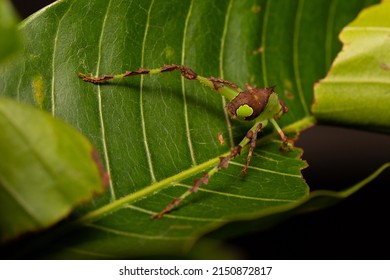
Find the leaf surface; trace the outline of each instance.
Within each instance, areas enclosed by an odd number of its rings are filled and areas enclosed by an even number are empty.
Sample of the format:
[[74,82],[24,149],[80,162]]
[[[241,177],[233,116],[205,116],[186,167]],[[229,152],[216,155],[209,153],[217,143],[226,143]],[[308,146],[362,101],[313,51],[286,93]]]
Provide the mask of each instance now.
[[[250,219],[277,212],[284,207],[293,206],[307,198],[309,190],[299,171],[307,165],[299,159],[302,152],[298,147],[288,154],[278,150],[280,142],[270,128],[264,131],[246,176],[240,174],[245,154],[214,176],[210,182],[183,202],[180,207],[160,220],[150,221],[149,215],[163,209],[167,203],[184,192],[203,172],[219,162],[219,157],[229,152],[230,147],[242,139],[249,127],[246,123],[231,122],[224,111],[224,101],[218,94],[192,81],[186,81],[177,73],[134,77],[102,85],[93,85],[82,81],[77,75],[80,71],[95,76],[120,73],[141,68],[154,68],[173,63],[186,65],[203,76],[223,77],[242,86],[247,82],[261,87],[277,85],[277,91],[289,108],[289,112],[278,121],[284,130],[292,135],[315,122],[309,112],[312,99],[312,84],[324,75],[339,47],[336,37],[338,32],[368,1],[355,1],[353,5],[337,0],[295,1],[286,0],[272,1],[249,0],[244,1],[120,1],[65,0],[59,1],[34,15],[22,24],[21,29],[28,40],[24,58],[0,70],[7,83],[0,85],[0,92],[30,103],[36,103],[31,88],[31,81],[37,76],[42,78],[44,96],[41,106],[82,131],[100,151],[106,168],[110,173],[110,192],[77,211],[75,220],[68,226],[81,225],[81,229],[73,234],[66,230],[68,224],[56,231],[67,233],[59,246],[52,246],[52,256],[59,258],[101,258],[125,256],[145,256],[163,254],[178,254],[186,252],[201,235],[231,221]],[[218,135],[222,135],[226,145],[219,144]]]
[[387,1],[363,11],[360,15],[341,32],[340,38],[344,45],[343,50],[336,59],[327,77],[318,84],[315,91],[316,101],[313,107],[314,115],[320,120],[328,122],[361,127],[367,129],[390,132],[390,33],[390,23],[388,19],[390,12],[390,2]]

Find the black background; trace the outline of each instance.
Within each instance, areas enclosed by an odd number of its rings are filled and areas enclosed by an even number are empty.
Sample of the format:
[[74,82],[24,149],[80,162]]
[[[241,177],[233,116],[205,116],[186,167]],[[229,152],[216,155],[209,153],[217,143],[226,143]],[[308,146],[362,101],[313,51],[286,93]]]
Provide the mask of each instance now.
[[[381,176],[348,199],[328,209],[293,217],[269,230],[254,233],[228,240],[228,244],[240,252],[242,257],[250,259],[390,259],[390,231],[388,225],[390,186],[390,171],[386,170]],[[390,136],[386,135],[349,129],[318,125],[303,132],[296,145],[305,149],[303,157],[311,166],[303,171],[304,177],[312,190],[323,188],[339,190],[352,185],[369,175],[382,164],[390,160]],[[55,1],[45,0],[36,1],[12,0],[22,18],[26,17],[41,8]]]

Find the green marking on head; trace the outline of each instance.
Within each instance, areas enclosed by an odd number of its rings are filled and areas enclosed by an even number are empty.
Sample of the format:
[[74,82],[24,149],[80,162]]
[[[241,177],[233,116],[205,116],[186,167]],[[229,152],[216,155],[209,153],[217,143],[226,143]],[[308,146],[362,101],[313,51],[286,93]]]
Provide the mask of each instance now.
[[245,104],[243,105],[241,105],[236,111],[237,116],[240,118],[245,118],[251,116],[253,114],[253,110],[249,105]]

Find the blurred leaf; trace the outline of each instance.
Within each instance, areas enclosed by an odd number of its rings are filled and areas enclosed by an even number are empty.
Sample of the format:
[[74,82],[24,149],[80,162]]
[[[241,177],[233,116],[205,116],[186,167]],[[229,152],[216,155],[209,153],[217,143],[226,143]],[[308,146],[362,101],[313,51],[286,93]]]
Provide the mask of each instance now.
[[[377,1],[356,1],[352,4],[341,0],[292,1],[288,0],[268,1],[257,0],[235,1],[138,1],[69,0],[59,1],[34,15],[22,24],[21,29],[27,38],[25,57],[6,66],[0,72],[7,82],[0,86],[0,92],[42,107],[76,127],[88,137],[100,151],[111,176],[110,193],[77,211],[75,220],[43,236],[30,253],[44,252],[43,248],[53,250],[50,255],[59,258],[107,258],[147,256],[162,254],[181,254],[188,251],[197,239],[205,233],[234,220],[248,220],[276,213],[285,208],[293,207],[308,197],[308,188],[299,171],[307,165],[300,160],[301,150],[295,149],[289,153],[279,152],[280,142],[270,128],[263,133],[247,176],[240,175],[245,154],[212,178],[211,182],[184,201],[179,208],[159,220],[150,221],[150,214],[163,209],[167,203],[185,191],[201,173],[219,162],[220,157],[245,136],[248,124],[228,121],[223,109],[224,103],[220,96],[195,82],[185,80],[177,73],[128,78],[122,81],[101,85],[88,84],[77,78],[78,72],[99,76],[143,68],[156,68],[168,63],[185,64],[201,75],[222,77],[243,86],[247,82],[262,87],[277,84],[277,91],[290,110],[279,122],[285,131],[293,135],[314,123],[309,111],[313,93],[313,83],[323,76],[338,50],[337,33],[363,6]],[[42,85],[42,96],[38,99],[30,85],[38,79]],[[49,240],[62,233],[61,243],[47,245]],[[220,145],[217,135],[223,135],[226,145]],[[67,231],[75,225],[82,227],[77,231]]]
[[341,32],[340,38],[344,45],[343,51],[337,57],[327,77],[316,86],[316,101],[313,107],[313,112],[318,120],[351,126],[358,126],[362,128],[390,132],[390,23],[389,19],[390,11],[390,2],[385,2],[365,10]]
[[48,114],[32,107],[19,103],[7,98],[0,97],[0,236],[2,241],[16,237],[24,233],[43,229],[52,225],[65,217],[77,206],[90,200],[93,195],[100,193],[104,190],[101,177],[104,173],[97,153],[88,141],[67,124],[53,118]]
[[8,56],[12,54],[18,50],[21,46],[20,44],[21,40],[17,28],[18,18],[12,6],[8,0],[0,0],[0,39],[1,37],[0,44],[0,63]]

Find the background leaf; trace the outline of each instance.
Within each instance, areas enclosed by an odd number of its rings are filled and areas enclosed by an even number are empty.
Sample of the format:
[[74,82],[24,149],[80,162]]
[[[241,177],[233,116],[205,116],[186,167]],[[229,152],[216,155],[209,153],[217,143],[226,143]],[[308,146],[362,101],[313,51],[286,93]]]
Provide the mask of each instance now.
[[[185,81],[176,73],[152,77],[140,77],[106,85],[96,86],[82,82],[77,76],[78,71],[97,75],[122,72],[140,67],[158,67],[166,63],[185,64],[204,76],[220,76],[240,84],[247,82],[261,86],[278,85],[277,90],[291,111],[279,121],[286,131],[295,132],[314,123],[308,110],[312,100],[312,84],[324,74],[338,48],[337,31],[353,17],[368,1],[356,1],[353,5],[339,1],[179,1],[167,3],[156,1],[60,1],[30,18],[21,26],[28,43],[25,58],[15,62],[2,70],[6,81],[2,89],[8,94],[31,103],[35,102],[30,88],[32,76],[42,76],[45,96],[42,106],[78,128],[99,147],[112,178],[110,194],[79,210],[77,223],[88,224],[80,234],[68,235],[65,242],[53,247],[55,257],[109,257],[145,254],[166,254],[186,251],[200,235],[230,220],[250,218],[278,211],[280,204],[290,205],[307,197],[309,191],[298,171],[305,165],[299,160],[300,150],[282,155],[277,148],[280,143],[270,143],[259,147],[252,164],[255,168],[245,177],[239,176],[240,160],[215,178],[205,188],[165,219],[151,222],[148,218],[151,212],[161,210],[168,201],[182,192],[203,169],[218,162],[218,157],[229,150],[229,145],[221,146],[217,139],[218,132],[223,134],[228,144],[236,143],[244,136],[247,129],[245,124],[228,122],[223,111],[223,102],[219,96],[195,83]],[[168,185],[175,185],[160,192],[155,192]]]
[[18,17],[12,6],[8,0],[0,0],[0,32],[1,36],[0,45],[0,63],[8,56],[16,52],[20,47],[21,40],[19,34],[17,30]]
[[390,85],[389,81],[390,75],[390,24],[388,18],[390,11],[390,2],[388,1],[365,10],[358,18],[348,25],[340,34],[340,38],[344,45],[344,49],[337,57],[328,76],[316,86],[316,101],[312,109],[317,119],[328,122],[337,123],[390,132]]
[[0,237],[2,241],[16,237],[27,232],[41,230],[50,226],[67,216],[75,207],[90,200],[93,195],[101,193],[105,190],[101,178],[104,174],[98,155],[89,142],[70,126],[33,107],[19,103],[7,98],[0,97],[0,152],[1,156],[0,165]]

